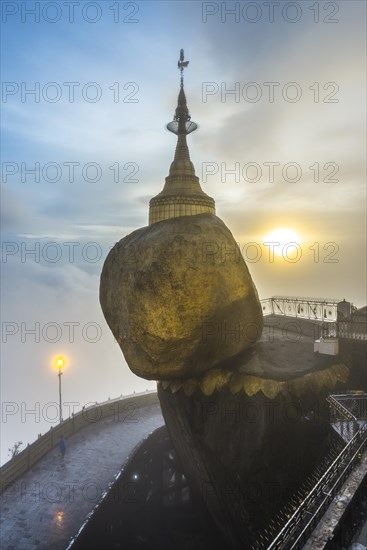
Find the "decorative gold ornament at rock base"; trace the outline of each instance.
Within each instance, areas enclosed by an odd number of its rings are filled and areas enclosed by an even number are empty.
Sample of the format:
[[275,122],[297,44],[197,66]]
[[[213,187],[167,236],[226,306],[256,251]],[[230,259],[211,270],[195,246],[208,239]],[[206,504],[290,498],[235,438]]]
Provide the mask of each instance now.
[[210,396],[216,391],[228,388],[232,395],[239,393],[252,397],[260,392],[268,399],[273,399],[282,393],[295,396],[299,398],[307,393],[316,395],[329,392],[339,384],[345,384],[349,377],[349,369],[344,363],[336,363],[330,367],[314,372],[310,372],[289,380],[277,380],[236,372],[226,369],[213,369],[197,377],[178,381],[172,380],[160,382],[163,390],[168,390],[174,393],[182,389],[187,398],[197,392],[201,392],[203,395]]

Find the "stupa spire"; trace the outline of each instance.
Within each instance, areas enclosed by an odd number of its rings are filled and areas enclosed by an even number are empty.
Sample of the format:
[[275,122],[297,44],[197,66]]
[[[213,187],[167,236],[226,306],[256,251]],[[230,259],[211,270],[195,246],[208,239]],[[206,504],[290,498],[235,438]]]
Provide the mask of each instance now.
[[195,170],[190,158],[189,150],[187,145],[186,136],[197,129],[197,124],[191,120],[184,89],[184,81],[183,72],[190,62],[184,60],[184,50],[181,48],[178,64],[180,71],[180,88],[173,121],[167,124],[167,129],[177,135],[177,143],[174,158],[169,170],[169,174],[166,178],[164,189],[155,197],[151,199],[149,207],[149,224],[171,218],[206,213],[215,214],[215,205],[214,200],[202,191],[198,178],[195,174]]

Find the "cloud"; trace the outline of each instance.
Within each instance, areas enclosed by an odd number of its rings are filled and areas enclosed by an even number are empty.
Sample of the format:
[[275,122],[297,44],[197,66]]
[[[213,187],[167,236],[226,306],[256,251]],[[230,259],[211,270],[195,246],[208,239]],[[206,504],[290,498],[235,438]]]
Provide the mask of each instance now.
[[[219,171],[202,183],[203,190],[215,198],[218,212],[239,242],[261,241],[267,231],[287,225],[305,238],[304,257],[295,265],[264,260],[248,263],[261,297],[277,294],[336,295],[365,306],[365,143],[363,123],[365,116],[364,39],[365,3],[352,1],[337,3],[339,23],[324,24],[323,18],[331,12],[320,8],[320,23],[313,22],[318,4],[302,3],[302,19],[292,24],[280,17],[282,4],[276,8],[274,24],[268,21],[266,4],[259,3],[263,11],[259,23],[237,22],[229,15],[223,23],[220,12],[227,4],[218,2],[219,12],[203,22],[203,2],[139,2],[138,24],[114,23],[112,10],[104,10],[102,20],[93,25],[77,17],[73,25],[64,18],[60,23],[23,24],[15,17],[3,27],[9,46],[3,58],[4,81],[41,85],[39,104],[29,94],[23,102],[20,91],[3,103],[3,161],[16,163],[19,172],[3,181],[3,241],[17,245],[2,266],[5,321],[19,324],[17,333],[9,337],[3,351],[5,399],[24,400],[57,399],[56,379],[48,361],[56,351],[70,354],[70,369],[64,379],[67,398],[83,401],[98,400],[151,385],[131,374],[105,323],[98,302],[98,280],[104,257],[115,241],[147,223],[149,199],[162,189],[175,151],[175,137],[163,128],[173,117],[179,86],[179,73],[176,67],[180,47],[191,61],[184,78],[191,116],[200,129],[188,138],[192,158],[201,180],[204,162],[216,163]],[[22,343],[22,322],[30,329],[39,321],[41,329],[51,321],[63,328],[59,342],[36,342],[30,332]],[[288,162],[297,162],[303,170],[300,182],[283,181],[282,168]],[[82,329],[89,322],[99,323],[104,336],[94,344],[83,339]],[[258,182],[245,181],[241,174],[244,164],[258,162],[263,174]],[[54,103],[43,98],[44,86],[54,81],[61,85],[62,97]],[[103,93],[95,104],[83,98],[83,86],[95,81]],[[302,88],[302,97],[295,104],[283,98],[291,81]],[[84,246],[96,242],[103,254],[95,263],[83,256]],[[338,182],[325,183],[325,162],[339,165]],[[83,169],[89,163],[99,164],[102,173],[99,181],[90,181]],[[330,241],[339,244],[338,263],[324,263]],[[248,82],[257,82],[262,94],[258,102],[248,101]],[[40,162],[40,182],[29,173],[22,182],[22,162],[29,168]],[[49,162],[58,163],[62,171],[59,181],[52,181],[52,171],[41,173]],[[236,162],[240,164],[240,181],[221,172],[221,163],[231,170]],[[40,262],[28,255],[22,263],[22,246],[40,250]],[[221,87],[229,89],[239,82],[241,97],[222,96]],[[215,82],[218,91],[203,101],[203,84]],[[77,82],[74,102],[69,102],[65,82]],[[271,183],[264,162],[280,162]],[[68,321],[77,322],[75,342],[68,341]],[[277,82],[273,104],[268,99],[269,89],[264,82]],[[133,89],[128,83],[137,83],[136,104],[126,101]],[[75,261],[70,262],[66,242],[75,244]],[[65,163],[78,162],[72,182]],[[61,259],[54,264],[46,257],[61,248]],[[319,162],[320,182],[314,181],[314,172],[309,168]],[[321,261],[314,261],[314,242],[319,242]],[[136,183],[131,178],[131,163],[137,163]],[[30,426],[30,440],[42,430]],[[338,103],[326,103],[334,90]],[[13,435],[20,428],[13,424]],[[115,181],[117,165],[120,178]]]

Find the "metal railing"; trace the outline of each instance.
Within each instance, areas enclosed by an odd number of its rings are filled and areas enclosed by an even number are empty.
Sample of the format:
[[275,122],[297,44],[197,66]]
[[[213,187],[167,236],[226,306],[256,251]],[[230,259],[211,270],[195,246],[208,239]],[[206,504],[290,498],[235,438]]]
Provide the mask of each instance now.
[[362,420],[367,420],[367,394],[362,391],[351,392],[342,394],[333,394],[333,398],[339,402],[343,404],[344,408],[347,408],[357,419]]
[[267,550],[294,550],[300,548],[305,542],[311,532],[320,520],[326,509],[351,470],[357,460],[359,454],[363,451],[366,446],[367,440],[367,427],[366,422],[355,435],[328,469],[281,530],[277,536],[267,548]]
[[331,322],[337,320],[337,310],[340,300],[332,299],[323,299],[311,298],[293,297],[275,296],[268,299],[261,300],[261,303],[264,316],[271,315],[279,315],[297,317],[304,319],[308,319]]
[[323,322],[323,337],[330,338],[339,338],[348,340],[363,341],[367,341],[367,325],[366,321],[360,318],[353,318],[353,313],[357,310],[351,303],[352,315],[351,319],[338,318],[338,304],[341,300],[333,299],[310,298],[275,296],[270,298],[261,300],[262,311],[264,316],[273,315],[299,318]]
[[350,339],[354,340],[367,341],[367,323],[364,321],[355,320],[351,319],[352,320],[341,320],[337,322],[338,328],[338,334],[339,338],[346,339],[350,340]]
[[[353,468],[359,456],[367,446],[367,421],[364,416],[358,419],[349,411],[347,416],[345,412],[346,408],[338,402],[338,397],[352,398],[350,394],[340,396],[328,396],[333,398],[328,402],[335,406],[334,400],[339,405],[337,410],[342,414],[356,421],[362,420],[358,430],[328,468],[291,516],[270,544],[260,546],[269,550],[296,550],[302,548],[310,534],[319,522],[330,503]],[[367,396],[363,395],[357,397],[366,404]]]
[[326,399],[326,401],[330,404],[332,408],[331,410],[335,410],[340,415],[341,419],[341,420],[345,419],[349,421],[356,422],[358,421],[357,417],[353,415],[351,411],[347,408],[337,399],[332,395],[329,395]]

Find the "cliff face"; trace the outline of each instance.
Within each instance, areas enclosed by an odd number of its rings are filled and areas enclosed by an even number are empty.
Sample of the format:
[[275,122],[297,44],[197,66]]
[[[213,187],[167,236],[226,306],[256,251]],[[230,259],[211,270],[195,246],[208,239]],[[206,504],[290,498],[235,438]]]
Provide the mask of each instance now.
[[350,371],[349,388],[354,390],[367,391],[367,341],[346,340],[340,339],[339,342],[339,355],[342,361],[349,367]]
[[322,398],[301,402],[290,395],[280,395],[274,399],[268,399],[261,392],[251,398],[243,392],[233,395],[229,390],[215,391],[210,397],[197,392],[188,398],[181,389],[173,394],[169,389],[164,390],[160,384],[158,393],[164,417],[172,440],[186,476],[199,501],[207,507],[230,548],[247,547],[256,537],[256,531],[264,527],[299,489],[302,483],[312,472],[329,449],[332,438],[327,409]]

